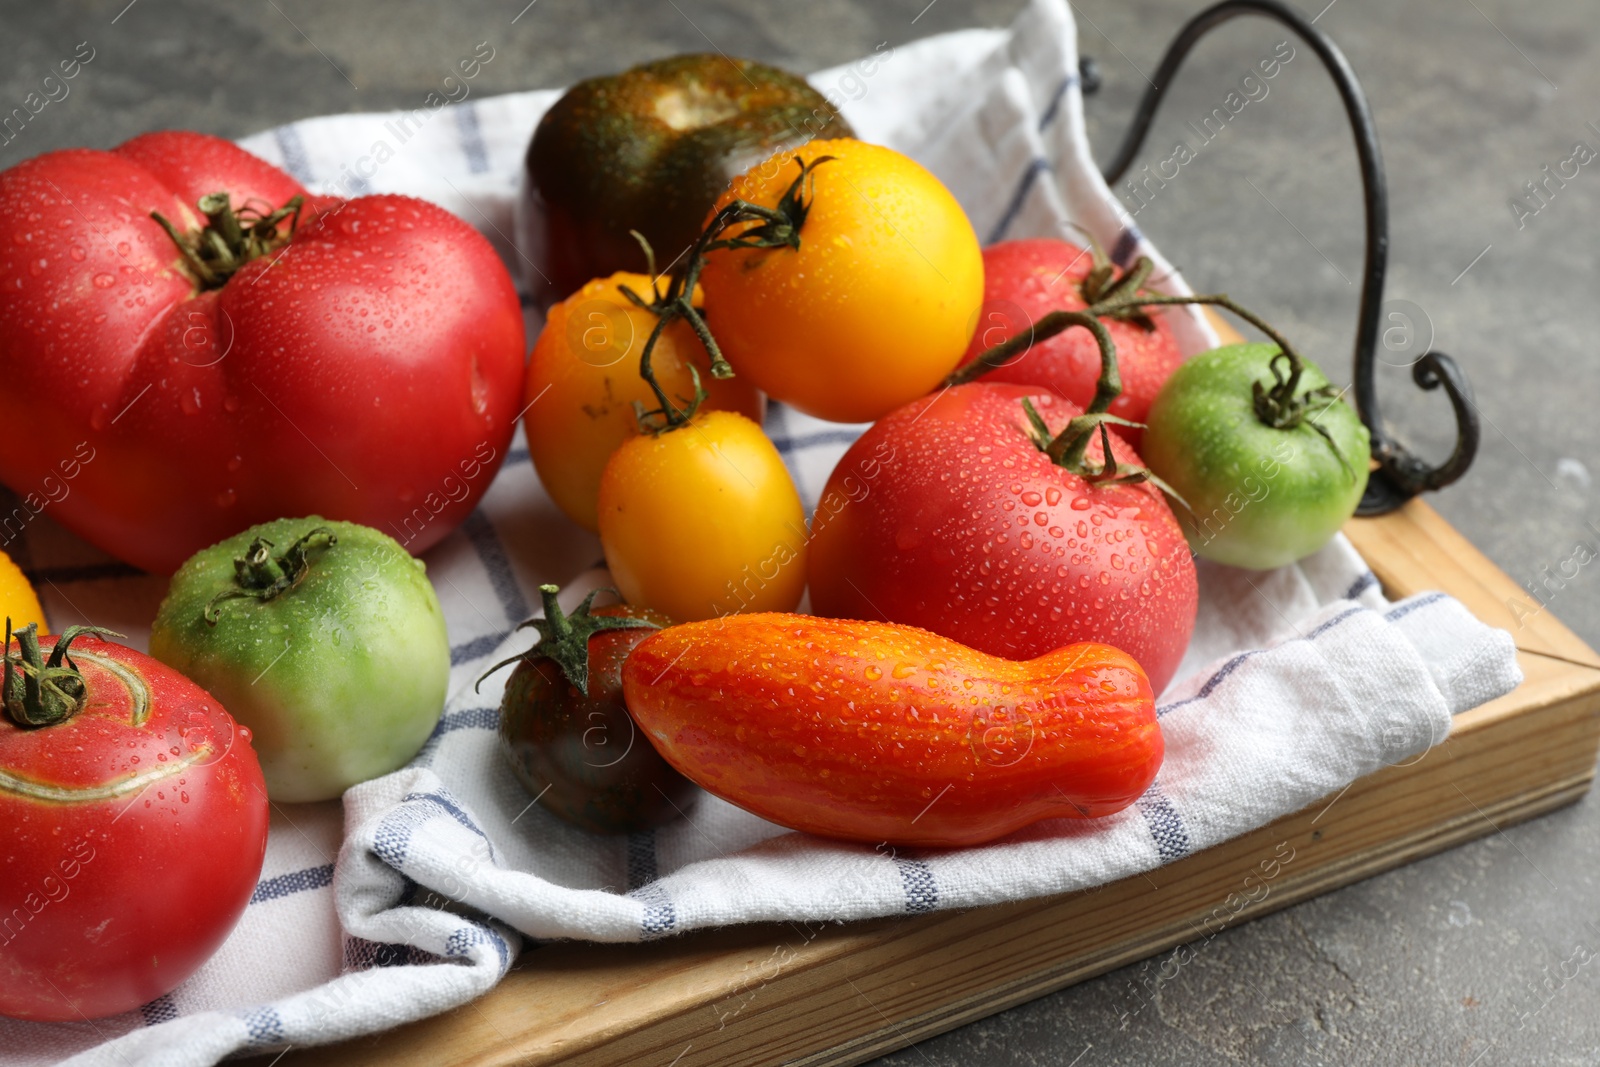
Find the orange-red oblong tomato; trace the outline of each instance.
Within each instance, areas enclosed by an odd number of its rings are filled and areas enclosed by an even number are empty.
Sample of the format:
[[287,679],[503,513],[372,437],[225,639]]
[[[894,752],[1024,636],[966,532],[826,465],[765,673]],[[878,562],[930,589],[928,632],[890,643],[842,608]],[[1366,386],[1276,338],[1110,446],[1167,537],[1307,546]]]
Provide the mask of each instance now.
[[791,829],[847,840],[933,847],[983,844],[1044,818],[1108,816],[1132,803],[1152,784],[1163,757],[1163,743],[1149,681],[1134,659],[1105,644],[1079,643],[1024,662],[994,657],[914,627],[767,612],[675,626],[652,635],[636,648],[624,665],[623,684],[628,709],[668,762],[709,792]]

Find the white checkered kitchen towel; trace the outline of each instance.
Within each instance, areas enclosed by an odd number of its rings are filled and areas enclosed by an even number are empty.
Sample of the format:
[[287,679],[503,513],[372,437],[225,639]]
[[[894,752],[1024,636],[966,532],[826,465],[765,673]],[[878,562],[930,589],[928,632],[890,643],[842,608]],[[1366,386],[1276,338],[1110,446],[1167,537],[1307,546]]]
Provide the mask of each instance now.
[[[1381,766],[1410,758],[1446,736],[1452,715],[1511,690],[1520,679],[1509,634],[1488,628],[1438,593],[1387,604],[1365,565],[1342,537],[1301,565],[1258,576],[1201,564],[1201,609],[1194,642],[1160,708],[1168,753],[1158,782],[1135,806],[1107,820],[1044,822],[984,849],[890,853],[793,834],[704,795],[687,821],[618,840],[587,836],[532,806],[495,749],[499,680],[474,693],[471,684],[489,663],[522,650],[528,636],[510,631],[530,614],[539,582],[565,583],[568,608],[603,577],[596,540],[567,523],[542,492],[520,443],[468,524],[426,557],[453,638],[452,696],[437,731],[409,768],[354,789],[338,804],[275,807],[264,876],[240,924],[218,955],[177,991],[121,1018],[52,1026],[0,1020],[0,1065],[74,1062],[115,1067],[210,1064],[232,1053],[332,1042],[447,1010],[492,988],[529,937],[637,941],[708,926],[763,920],[842,920],[970,906],[1094,886],[1187,855],[1308,805]],[[1067,219],[1088,229],[1124,264],[1142,252],[1167,265],[1130,225],[1093,166],[1084,134],[1073,25],[1063,0],[1036,0],[1011,30],[947,33],[814,76],[864,137],[900,148],[922,161],[955,190],[985,241],[1036,234],[1072,235]],[[508,238],[521,159],[531,130],[556,91],[474,100],[419,115],[343,115],[305,121],[248,139],[246,146],[323,190],[406,192],[440,202],[483,229],[519,273],[523,263]],[[86,616],[143,639],[164,583],[110,562],[41,518],[22,553],[58,623]],[[857,428],[821,423],[774,405],[767,424],[810,506]],[[1173,313],[1186,352],[1215,343],[1203,320]],[[427,906],[448,897],[455,911]]]

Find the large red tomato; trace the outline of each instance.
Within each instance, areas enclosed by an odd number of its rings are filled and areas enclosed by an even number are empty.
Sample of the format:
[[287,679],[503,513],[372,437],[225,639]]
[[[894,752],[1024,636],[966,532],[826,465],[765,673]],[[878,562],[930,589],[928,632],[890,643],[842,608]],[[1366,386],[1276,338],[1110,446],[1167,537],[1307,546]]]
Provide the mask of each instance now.
[[[1044,238],[1008,241],[993,245],[983,251],[985,292],[977,329],[961,362],[965,366],[981,352],[1027,329],[1028,325],[1054,310],[1083,310],[1087,305],[1084,290],[1097,259],[1092,253],[1062,240]],[[1115,345],[1123,390],[1109,408],[1111,414],[1142,424],[1157,392],[1182,360],[1172,328],[1158,311],[1149,317],[1149,328],[1137,322],[1104,319]],[[1084,408],[1092,402],[1101,368],[1101,356],[1094,338],[1086,328],[1074,327],[1039,343],[1008,364],[985,373],[984,379],[1045,387]],[[1137,450],[1141,442],[1142,429],[1113,426]]]
[[[978,381],[902,407],[874,425],[844,454],[830,479],[815,517],[808,569],[813,610],[819,615],[903,623],[924,628],[993,655],[1026,660],[1079,641],[1109,644],[1130,654],[1144,669],[1156,694],[1171,680],[1192,635],[1198,597],[1195,568],[1181,529],[1160,491],[1150,484],[1094,484],[1054,463],[1033,440],[1022,400],[1028,398],[1054,433],[1080,412],[1076,405],[1042,389]],[[1112,434],[1112,450],[1120,466],[1141,465],[1133,450]],[[1098,436],[1087,450],[1090,462],[1104,461]]]
[[[5,711],[0,711],[0,1015],[50,1021],[79,1021],[128,1011],[169,991],[195,971],[221,945],[248,903],[264,860],[269,810],[262,774],[246,728],[238,726],[214,698],[173,670],[134,650],[84,635],[70,645],[69,659],[81,673],[82,703],[75,715],[49,725],[18,725],[17,693],[8,691]],[[61,638],[39,638],[37,646],[46,657],[70,632]],[[12,684],[20,687],[18,651],[12,650]]]
[[223,191],[246,224],[305,193],[289,176],[226,141],[193,133],[147,133],[109,152],[82,149],[47,153],[0,173],[0,422],[9,432],[0,456],[0,480],[103,550],[144,568],[169,573],[194,552],[250,526],[287,515],[317,514],[379,527],[416,552],[440,540],[470,512],[508,446],[521,392],[525,332],[513,284],[488,242],[464,222],[432,204],[393,195],[307,201],[292,235],[289,217],[257,234],[258,256],[211,285],[151,214],[159,212],[182,238],[209,246],[228,227],[199,213],[199,198]]

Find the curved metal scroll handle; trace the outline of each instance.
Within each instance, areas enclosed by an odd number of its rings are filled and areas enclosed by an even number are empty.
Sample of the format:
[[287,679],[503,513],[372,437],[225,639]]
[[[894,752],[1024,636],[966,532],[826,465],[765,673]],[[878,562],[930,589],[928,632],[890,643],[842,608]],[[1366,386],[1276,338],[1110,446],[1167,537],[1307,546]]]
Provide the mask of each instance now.
[[1156,109],[1184,58],[1203,35],[1222,23],[1241,15],[1262,15],[1288,26],[1317,54],[1337,86],[1352,128],[1364,189],[1366,236],[1364,273],[1355,346],[1353,379],[1356,407],[1371,436],[1371,453],[1377,463],[1356,514],[1375,515],[1391,511],[1422,491],[1438,489],[1458,479],[1469,468],[1479,444],[1480,432],[1470,383],[1455,361],[1441,352],[1429,351],[1415,363],[1412,376],[1416,384],[1427,391],[1443,387],[1453,406],[1458,436],[1452,455],[1441,465],[1433,468],[1410,452],[1385,430],[1377,399],[1374,376],[1388,248],[1387,194],[1374,122],[1365,95],[1345,56],[1332,41],[1300,13],[1279,0],[1225,0],[1201,12],[1185,25],[1169,48],[1139,106],[1130,129],[1103,177],[1112,185],[1125,173],[1146,137]]

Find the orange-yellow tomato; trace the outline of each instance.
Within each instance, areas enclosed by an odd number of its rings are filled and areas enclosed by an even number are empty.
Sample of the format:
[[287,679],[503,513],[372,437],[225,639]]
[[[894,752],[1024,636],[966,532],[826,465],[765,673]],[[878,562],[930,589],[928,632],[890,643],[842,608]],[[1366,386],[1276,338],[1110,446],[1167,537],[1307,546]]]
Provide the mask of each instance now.
[[806,528],[800,498],[777,450],[754,422],[735,412],[701,410],[688,424],[658,435],[634,437],[619,447],[605,466],[599,489],[599,535],[613,580],[626,601],[685,621],[700,620],[746,611],[790,611],[798,604],[804,589]]
[[812,170],[804,198],[809,205],[797,248],[723,249],[710,252],[701,279],[710,327],[730,364],[771,396],[817,417],[844,422],[871,421],[930,391],[958,364],[975,327],[984,289],[981,247],[969,221],[951,193],[925,168],[891,149],[852,140],[814,141],[795,152],[780,153],[735,180],[717,204],[718,210],[734,198],[774,207],[800,171],[795,159],[809,162],[825,155],[835,157]]
[[9,616],[13,630],[23,629],[30,623],[37,623],[40,633],[48,633],[48,625],[38,597],[21,570],[8,556],[0,551],[0,626],[4,626],[4,618]]
[[[597,529],[596,501],[601,474],[612,452],[637,431],[633,401],[655,410],[659,401],[638,374],[643,346],[657,323],[656,315],[635,305],[619,292],[623,284],[648,301],[651,297],[650,278],[643,274],[619,273],[592,281],[550,309],[545,326],[534,346],[526,374],[524,423],[533,464],[550,497],[571,519],[590,530]],[[702,408],[737,411],[760,423],[765,401],[749,379],[713,379],[706,351],[687,323],[680,319],[667,326],[652,351],[651,366],[665,393],[687,406],[695,392],[688,366],[692,361],[709,396]]]

